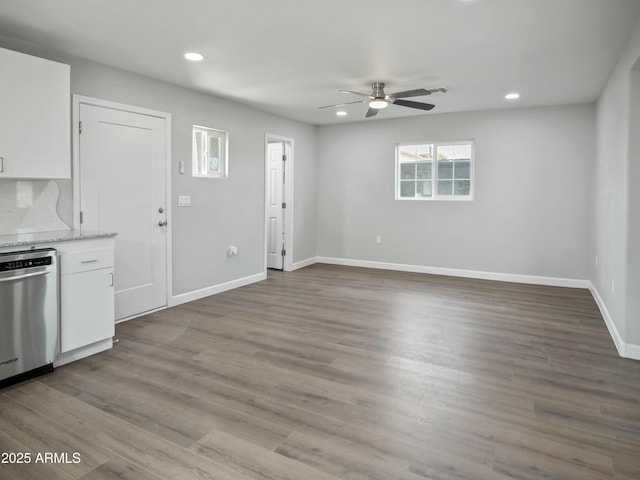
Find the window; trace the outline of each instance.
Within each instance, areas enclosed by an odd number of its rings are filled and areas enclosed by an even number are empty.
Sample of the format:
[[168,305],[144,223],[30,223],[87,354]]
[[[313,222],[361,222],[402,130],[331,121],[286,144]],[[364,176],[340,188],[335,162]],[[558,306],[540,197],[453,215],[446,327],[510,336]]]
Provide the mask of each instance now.
[[228,132],[205,127],[193,126],[192,168],[192,176],[204,177],[228,178]]
[[471,200],[473,196],[473,175],[474,145],[472,141],[461,141],[459,142],[407,144],[399,144],[396,148],[396,199],[405,200]]

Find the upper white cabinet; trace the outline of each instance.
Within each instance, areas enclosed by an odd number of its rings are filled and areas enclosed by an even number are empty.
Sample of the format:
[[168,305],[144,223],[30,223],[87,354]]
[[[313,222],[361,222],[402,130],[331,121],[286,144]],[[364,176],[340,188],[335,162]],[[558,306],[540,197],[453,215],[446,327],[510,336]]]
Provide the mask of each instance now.
[[0,178],[71,178],[70,132],[70,65],[63,64],[0,48]]

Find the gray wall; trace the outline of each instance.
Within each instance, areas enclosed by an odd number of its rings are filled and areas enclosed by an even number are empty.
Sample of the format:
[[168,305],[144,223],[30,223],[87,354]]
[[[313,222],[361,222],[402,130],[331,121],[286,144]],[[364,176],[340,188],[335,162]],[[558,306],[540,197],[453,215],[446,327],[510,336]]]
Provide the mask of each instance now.
[[[501,273],[588,280],[590,186],[595,146],[595,105],[556,107],[520,109],[434,115],[319,127],[318,137],[318,256]],[[397,142],[443,141],[474,138],[476,149],[475,201],[470,202],[424,201],[394,201],[394,147]],[[381,235],[384,243],[376,244],[375,235]]]
[[[640,129],[640,78],[632,70],[640,54],[640,28],[639,24],[596,106],[584,105],[435,115],[315,127],[284,119],[235,103],[87,61],[50,53],[43,48],[0,37],[0,46],[69,63],[72,67],[72,92],[172,113],[173,203],[178,194],[192,194],[193,207],[173,210],[174,295],[208,287],[263,272],[264,132],[295,138],[294,263],[318,256],[492,272],[592,280],[623,342],[640,346],[640,190],[628,186],[640,184],[640,137],[628,133]],[[394,200],[394,146],[397,142],[431,140],[441,141],[470,138],[476,141],[476,199],[472,202],[402,202]],[[215,182],[178,175],[177,162],[190,159],[190,125],[205,124],[231,132],[231,178],[226,182]],[[62,218],[71,224],[71,181],[59,181],[62,193],[58,208]],[[240,246],[241,255],[229,261],[223,253],[231,242]],[[203,261],[197,250],[212,252]],[[375,235],[382,235],[382,245],[375,244]]]
[[[179,294],[227,282],[264,271],[264,182],[265,132],[293,138],[295,142],[294,165],[294,262],[313,257],[316,251],[315,216],[315,173],[316,127],[273,116],[239,104],[88,62],[72,62],[72,92],[172,113],[172,160],[174,165],[172,177],[173,206],[173,294]],[[230,177],[226,180],[196,178],[178,173],[178,162],[182,159],[189,168],[191,155],[191,128],[194,124],[208,126],[228,131],[230,136]],[[177,195],[192,195],[191,208],[177,208]],[[239,247],[239,256],[228,259],[225,252],[231,244]]]
[[[264,188],[265,132],[292,138],[295,142],[294,163],[294,235],[293,262],[316,257],[316,127],[272,115],[241,104],[183,88],[93,62],[57,54],[24,44],[12,44],[5,39],[2,46],[71,64],[71,93],[172,113],[172,121],[173,267],[173,294],[177,295],[217,285],[264,272]],[[201,179],[178,173],[178,161],[184,160],[189,171],[191,152],[191,127],[193,123],[225,130],[230,133],[230,178],[226,180]],[[62,193],[58,208],[62,220],[72,223],[72,181],[59,181]],[[177,208],[177,196],[181,194],[192,195],[191,208]],[[227,248],[232,244],[239,247],[239,256],[230,259],[226,255]]]
[[594,193],[593,216],[593,243],[592,258],[598,257],[598,267],[592,261],[591,274],[592,282],[605,305],[621,341],[638,349],[635,355],[640,355],[640,273],[640,229],[638,187],[640,176],[638,163],[640,156],[640,147],[637,140],[640,114],[640,84],[633,69],[640,56],[640,22],[611,75],[597,105],[597,157],[593,187]]

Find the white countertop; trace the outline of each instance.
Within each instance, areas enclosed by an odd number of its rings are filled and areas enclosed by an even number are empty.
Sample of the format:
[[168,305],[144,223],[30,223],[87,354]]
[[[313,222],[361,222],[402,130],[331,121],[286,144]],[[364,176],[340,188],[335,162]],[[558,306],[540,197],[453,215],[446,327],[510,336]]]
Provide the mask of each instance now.
[[117,235],[116,233],[99,232],[95,231],[75,230],[71,230],[51,231],[0,235],[0,248],[7,247],[12,247],[27,246],[39,244],[45,244],[61,242],[73,241],[113,237]]

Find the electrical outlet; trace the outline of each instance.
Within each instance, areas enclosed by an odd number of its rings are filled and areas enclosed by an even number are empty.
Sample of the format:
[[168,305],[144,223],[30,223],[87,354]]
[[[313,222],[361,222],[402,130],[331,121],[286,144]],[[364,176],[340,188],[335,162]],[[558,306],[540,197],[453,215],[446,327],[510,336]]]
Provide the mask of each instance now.
[[377,244],[381,244],[382,242],[382,237],[379,235],[377,235],[376,238],[376,242]]

